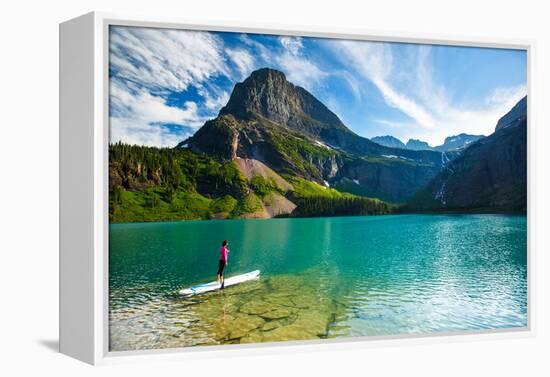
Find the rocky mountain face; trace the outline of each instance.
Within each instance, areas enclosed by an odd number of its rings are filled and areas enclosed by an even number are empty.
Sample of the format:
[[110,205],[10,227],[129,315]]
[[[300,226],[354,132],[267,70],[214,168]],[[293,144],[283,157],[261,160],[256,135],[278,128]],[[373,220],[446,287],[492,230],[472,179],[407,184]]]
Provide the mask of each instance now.
[[[272,69],[264,68],[253,72],[244,82],[236,84],[234,89],[226,106],[220,110],[219,117],[206,124],[192,137],[180,145],[188,144],[192,149],[199,150],[211,148],[201,135],[206,132],[211,132],[220,127],[217,123],[227,123],[226,119],[234,119],[250,128],[265,126],[281,132],[289,132],[316,145],[359,155],[372,155],[393,154],[426,162],[436,162],[440,160],[439,154],[427,152],[419,153],[411,153],[407,151],[396,150],[382,146],[356,134],[344,125],[336,115],[306,90],[287,81],[285,76],[282,72]],[[246,132],[252,141],[255,132]]]
[[468,146],[472,143],[484,137],[483,135],[472,135],[464,133],[460,133],[462,134],[447,137],[442,145],[434,147],[433,149],[444,152],[460,150]]
[[441,169],[441,165],[431,164],[421,164],[408,161],[397,157],[389,158],[370,157],[370,158],[357,159],[345,164],[339,172],[334,183],[335,188],[358,195],[380,198],[397,203],[402,203],[408,198],[412,197],[418,190],[426,185]]
[[406,149],[406,146],[402,141],[395,137],[388,135],[384,135],[386,136],[377,136],[370,139],[372,141],[378,144],[388,147],[395,148],[399,148]]
[[487,137],[463,134],[447,138],[444,144],[431,150],[412,150],[407,147],[426,148],[426,143],[414,139],[405,144],[390,136],[368,139],[359,136],[346,127],[338,117],[306,90],[287,81],[283,73],[269,69],[260,69],[236,86],[227,104],[215,119],[209,120],[191,137],[179,144],[177,148],[157,148],[117,143],[109,146],[109,217],[114,222],[290,216],[329,216],[382,214],[394,212],[400,203],[405,211],[525,211],[527,191],[527,98],[523,99],[508,113],[500,119],[493,134]]
[[371,138],[372,141],[384,146],[395,148],[400,148],[414,150],[428,150],[444,152],[457,151],[466,147],[473,142],[485,137],[482,135],[473,135],[462,133],[461,134],[447,137],[442,145],[431,147],[427,142],[415,139],[409,139],[406,144],[400,140],[392,136],[379,136]]
[[409,139],[407,143],[406,142],[406,147],[407,149],[416,150],[430,150],[432,149],[427,142],[422,141],[417,139]]
[[505,128],[519,124],[521,121],[526,120],[527,114],[527,97],[524,97],[513,107],[511,111],[506,114],[501,118],[499,120],[496,126],[495,131],[501,130]]
[[328,129],[344,132],[350,132],[338,117],[306,90],[287,81],[283,73],[275,70],[264,68],[254,72],[244,82],[236,84],[227,105],[220,110],[220,116],[227,115],[232,115],[237,118],[245,120],[251,120],[259,117],[264,118],[290,129],[315,138],[321,138],[321,134]]
[[422,210],[437,210],[512,211],[523,212],[527,209],[527,98],[525,97],[508,113],[498,122],[495,133],[472,143],[462,154],[452,161],[429,183],[427,187],[416,194],[407,205],[407,209],[413,211]]
[[245,80],[236,85],[226,106],[222,108],[217,118],[207,122],[193,136],[179,144],[179,148],[188,148],[196,152],[208,154],[222,160],[233,160],[240,158],[258,160],[278,173],[304,178],[325,185],[347,186],[348,181],[358,187],[349,187],[354,191],[372,193],[375,197],[394,202],[404,202],[416,191],[425,185],[441,170],[444,160],[440,152],[427,150],[417,151],[383,146],[356,134],[344,125],[338,117],[306,90],[289,82],[283,73],[272,69],[263,68],[254,72]]

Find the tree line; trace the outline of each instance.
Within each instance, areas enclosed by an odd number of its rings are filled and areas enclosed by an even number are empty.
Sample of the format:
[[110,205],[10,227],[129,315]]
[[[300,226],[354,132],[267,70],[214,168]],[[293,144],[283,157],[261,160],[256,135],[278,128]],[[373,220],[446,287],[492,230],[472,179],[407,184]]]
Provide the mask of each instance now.
[[296,217],[331,216],[346,216],[375,215],[388,214],[394,212],[394,206],[379,200],[362,197],[325,197],[319,196],[315,197],[295,198],[295,203],[298,207],[293,211],[292,216]]

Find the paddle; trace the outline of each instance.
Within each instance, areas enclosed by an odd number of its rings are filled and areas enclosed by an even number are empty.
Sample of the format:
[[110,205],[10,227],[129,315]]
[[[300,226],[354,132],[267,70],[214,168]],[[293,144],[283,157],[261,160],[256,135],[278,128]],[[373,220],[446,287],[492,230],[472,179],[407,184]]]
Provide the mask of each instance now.
[[221,288],[223,291],[225,284],[225,271],[227,267],[227,260],[225,261],[226,265],[222,275],[222,279]]
[[[225,281],[225,269],[227,269],[228,259],[227,257],[225,264],[226,262],[226,264],[223,275],[222,276],[222,280],[221,287],[222,291],[224,289]],[[229,249],[228,252],[229,254]]]

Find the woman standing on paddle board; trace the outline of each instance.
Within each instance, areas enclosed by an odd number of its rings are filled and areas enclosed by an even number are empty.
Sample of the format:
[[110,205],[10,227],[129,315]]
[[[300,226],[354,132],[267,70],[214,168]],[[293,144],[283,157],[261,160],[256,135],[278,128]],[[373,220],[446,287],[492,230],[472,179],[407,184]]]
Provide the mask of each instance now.
[[221,284],[222,289],[223,287],[224,278],[223,276],[224,270],[227,264],[229,250],[227,247],[229,243],[227,240],[224,240],[220,249],[220,254],[219,265],[217,274],[217,278],[218,284]]

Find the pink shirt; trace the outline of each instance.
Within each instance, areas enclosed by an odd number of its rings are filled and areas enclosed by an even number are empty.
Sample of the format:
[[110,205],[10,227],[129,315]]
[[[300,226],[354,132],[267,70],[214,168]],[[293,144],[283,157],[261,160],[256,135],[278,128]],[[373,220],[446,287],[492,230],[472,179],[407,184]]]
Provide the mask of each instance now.
[[226,262],[227,262],[229,250],[224,246],[223,245],[220,249],[220,260]]

